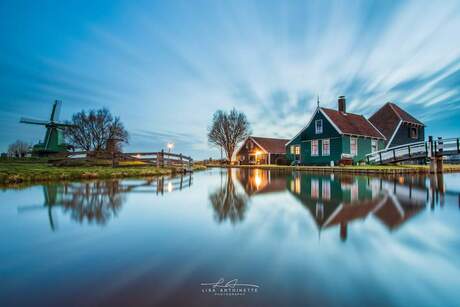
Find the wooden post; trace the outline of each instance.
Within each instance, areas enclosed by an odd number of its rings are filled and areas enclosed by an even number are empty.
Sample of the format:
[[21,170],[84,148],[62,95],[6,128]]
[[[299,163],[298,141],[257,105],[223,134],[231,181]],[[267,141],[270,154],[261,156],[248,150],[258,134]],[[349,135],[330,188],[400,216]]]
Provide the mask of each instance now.
[[180,160],[180,166],[183,167],[183,157],[181,152],[179,156]]
[[431,136],[429,136],[428,141],[430,144],[430,151],[432,157],[433,155],[433,137]]
[[382,164],[382,154],[383,153],[379,152],[380,164]]
[[411,153],[410,144],[408,147],[408,153],[409,157],[411,157]]
[[156,156],[156,166],[159,167],[160,167],[159,153],[157,151]]
[[395,162],[396,160],[396,156],[395,149],[393,149],[393,156]]
[[460,153],[460,141],[458,137],[456,141],[457,143],[457,153]]
[[162,149],[160,154],[160,158],[161,162],[160,161],[160,166],[162,167],[166,166],[164,164],[164,149]]

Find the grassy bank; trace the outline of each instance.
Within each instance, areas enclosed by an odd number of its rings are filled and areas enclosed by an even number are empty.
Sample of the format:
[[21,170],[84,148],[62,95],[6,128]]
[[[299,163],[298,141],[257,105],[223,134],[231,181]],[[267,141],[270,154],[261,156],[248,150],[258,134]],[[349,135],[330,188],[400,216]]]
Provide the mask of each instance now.
[[[43,182],[47,181],[99,179],[139,177],[147,177],[172,174],[177,172],[177,169],[170,167],[161,168],[149,166],[142,167],[131,165],[117,168],[113,168],[108,166],[87,166],[65,167],[50,166],[46,162],[16,161],[0,161],[0,184],[18,183],[27,182]],[[196,170],[204,169],[204,166],[194,166],[193,169]]]
[[[269,165],[232,165],[232,166],[212,164],[208,164],[208,167],[242,168],[252,168],[276,170],[297,171],[324,172],[332,173],[336,172],[366,174],[424,174],[429,173],[429,165],[373,165],[351,166],[336,166],[332,167],[328,166],[291,166]],[[460,172],[460,165],[456,164],[446,164],[444,167],[444,172]]]

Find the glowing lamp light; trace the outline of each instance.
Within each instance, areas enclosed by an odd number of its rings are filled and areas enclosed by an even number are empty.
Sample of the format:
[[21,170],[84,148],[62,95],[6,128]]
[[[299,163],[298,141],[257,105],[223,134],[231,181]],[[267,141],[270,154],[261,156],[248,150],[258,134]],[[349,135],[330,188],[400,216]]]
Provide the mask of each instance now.
[[141,157],[140,153],[139,155],[138,153],[136,156],[137,159],[140,159]]
[[168,143],[167,142],[167,147],[169,152],[171,152],[174,147],[174,143],[170,143],[172,142]]

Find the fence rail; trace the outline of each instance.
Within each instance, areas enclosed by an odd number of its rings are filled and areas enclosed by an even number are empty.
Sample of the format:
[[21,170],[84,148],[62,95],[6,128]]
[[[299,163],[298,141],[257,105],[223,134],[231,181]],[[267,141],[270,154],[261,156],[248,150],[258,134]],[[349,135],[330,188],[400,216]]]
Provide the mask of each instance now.
[[99,153],[83,151],[77,151],[73,152],[69,152],[56,154],[51,157],[52,161],[84,159],[105,159],[112,160],[113,166],[117,166],[121,161],[132,161],[143,162],[143,164],[152,165],[159,167],[171,166],[180,167],[191,167],[193,164],[193,160],[190,156],[186,156],[180,153],[179,154],[166,152],[162,151],[158,152],[139,152],[117,153],[106,153],[108,152]]
[[366,155],[367,162],[371,164],[387,164],[405,161],[427,159],[433,157],[439,157],[460,154],[460,138],[450,138],[444,139],[442,138],[434,139],[430,136],[428,141],[424,141],[407,144],[393,147],[382,150]]

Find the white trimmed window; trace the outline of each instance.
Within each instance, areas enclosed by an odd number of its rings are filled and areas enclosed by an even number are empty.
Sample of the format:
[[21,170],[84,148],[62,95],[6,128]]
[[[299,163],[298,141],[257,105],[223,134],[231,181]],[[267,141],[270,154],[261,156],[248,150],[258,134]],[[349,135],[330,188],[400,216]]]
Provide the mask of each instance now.
[[372,139],[371,142],[371,152],[375,152],[378,151],[378,141],[376,139]]
[[331,192],[330,181],[328,180],[323,180],[322,183],[322,195],[321,199],[324,200],[330,200],[331,198]]
[[320,134],[323,133],[323,122],[320,118],[319,120],[315,120],[315,132],[316,134]]
[[329,156],[330,154],[330,139],[325,139],[323,140],[322,141],[322,155],[325,156]]
[[300,155],[300,145],[291,145],[290,148],[290,153],[293,155]]
[[319,152],[318,154],[318,140],[312,140],[311,143],[311,156],[318,156]]
[[350,140],[350,153],[352,156],[356,156],[358,153],[358,139],[353,137],[351,137]]
[[296,145],[295,148],[295,153],[294,151],[295,155],[300,155],[300,145]]
[[311,182],[311,198],[318,199],[319,197],[319,181],[316,179],[312,179]]

